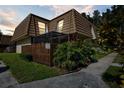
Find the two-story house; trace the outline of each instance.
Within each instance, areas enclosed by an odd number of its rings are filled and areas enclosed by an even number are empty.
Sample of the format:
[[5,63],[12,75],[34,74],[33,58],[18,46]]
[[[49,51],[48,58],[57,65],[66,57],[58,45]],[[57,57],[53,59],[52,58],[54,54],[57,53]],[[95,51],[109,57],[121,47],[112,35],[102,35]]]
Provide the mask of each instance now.
[[32,54],[33,56],[34,61],[50,65],[52,64],[52,58],[54,47],[57,43],[69,40],[75,40],[79,39],[79,37],[87,38],[91,38],[95,39],[96,38],[94,30],[95,28],[95,26],[85,18],[78,12],[74,9],[71,10],[57,17],[50,20],[37,16],[33,14],[29,14],[15,29],[14,36],[13,34],[12,41],[16,43],[16,52],[19,53],[25,53]]

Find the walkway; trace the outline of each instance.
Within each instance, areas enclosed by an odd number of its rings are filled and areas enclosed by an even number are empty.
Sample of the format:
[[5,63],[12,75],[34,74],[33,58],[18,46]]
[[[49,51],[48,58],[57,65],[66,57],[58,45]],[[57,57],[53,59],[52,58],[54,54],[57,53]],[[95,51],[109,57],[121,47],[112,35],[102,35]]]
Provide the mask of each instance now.
[[[115,57],[116,57],[117,53],[112,53],[99,60],[99,62],[95,63],[94,63],[90,65],[85,69],[82,69],[81,71],[74,73],[64,75],[51,78],[42,80],[35,81],[19,85],[18,87],[24,87],[22,88],[29,87],[35,88],[33,87],[40,88],[87,88],[85,87],[94,88],[103,88],[108,87],[103,81],[101,78],[102,73],[105,72],[105,71],[111,64]],[[16,85],[15,87],[17,87]]]
[[[8,69],[7,71],[0,73],[0,88],[4,88],[11,87],[19,85],[18,84],[14,77],[12,75],[10,71]],[[1,61],[0,60],[1,65],[0,63],[0,67],[5,67],[5,64]]]
[[118,53],[112,53],[104,57],[99,60],[98,61],[98,62],[91,64],[85,69],[80,70],[86,72],[96,75],[101,76],[103,72],[104,73],[106,70],[112,63],[117,54]]

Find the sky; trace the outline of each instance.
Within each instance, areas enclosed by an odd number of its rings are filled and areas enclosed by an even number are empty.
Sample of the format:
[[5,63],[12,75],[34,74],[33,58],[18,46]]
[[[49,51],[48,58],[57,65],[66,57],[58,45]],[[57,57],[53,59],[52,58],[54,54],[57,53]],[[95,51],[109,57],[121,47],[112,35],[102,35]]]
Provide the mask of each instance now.
[[13,35],[14,30],[19,23],[27,16],[28,16],[28,14],[32,13],[47,19],[52,19],[61,14],[73,8],[77,10],[77,11],[81,13],[84,12],[87,14],[90,14],[91,17],[94,10],[99,10],[101,13],[106,11],[107,8],[111,8],[111,5],[12,5],[8,6],[4,5],[0,5],[0,32],[1,30],[3,34],[9,35]]

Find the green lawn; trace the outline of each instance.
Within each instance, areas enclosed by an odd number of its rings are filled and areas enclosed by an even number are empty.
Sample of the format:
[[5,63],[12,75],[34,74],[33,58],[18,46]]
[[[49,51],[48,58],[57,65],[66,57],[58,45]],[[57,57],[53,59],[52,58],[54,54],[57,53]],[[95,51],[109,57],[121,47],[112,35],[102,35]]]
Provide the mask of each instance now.
[[[110,85],[110,87],[118,88],[119,87],[124,87],[124,71],[122,71],[122,67],[112,66],[110,66],[103,75],[103,78],[105,82],[109,85]],[[124,55],[121,55],[119,53],[113,62],[114,63],[119,63],[123,61],[124,61]]]
[[97,60],[98,59],[99,59],[109,54],[110,53],[105,52],[107,53],[97,52],[95,55]]
[[124,73],[122,72],[121,71],[121,67],[111,66],[110,66],[103,75],[103,79],[110,87],[115,88],[119,88],[121,84],[120,82],[121,82],[120,76]]
[[124,55],[118,54],[114,61],[112,62],[115,63],[119,63],[123,61],[124,61]]
[[46,78],[53,77],[58,75],[63,74],[63,71],[57,68],[53,67],[49,67],[45,65],[34,63],[36,62],[30,62],[28,61],[19,54],[13,53],[0,53],[0,60],[3,60],[5,64],[9,66],[10,68],[10,70],[15,78],[16,78],[19,83],[23,83],[32,81],[37,80],[45,79]]

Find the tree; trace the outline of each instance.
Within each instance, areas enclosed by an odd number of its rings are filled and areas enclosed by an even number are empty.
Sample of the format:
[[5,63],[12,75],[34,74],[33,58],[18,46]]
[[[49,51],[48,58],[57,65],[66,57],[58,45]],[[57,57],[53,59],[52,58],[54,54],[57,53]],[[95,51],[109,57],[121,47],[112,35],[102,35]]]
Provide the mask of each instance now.
[[118,49],[122,49],[124,45],[124,17],[123,13],[124,9],[124,6],[119,6],[115,5],[117,6],[112,6],[110,11],[110,9],[105,10],[107,11],[103,13],[102,12],[101,22],[101,26],[100,24],[99,29],[100,35],[101,43],[107,47],[107,48],[116,49],[114,48]]
[[91,16],[90,18],[90,14],[88,15],[85,13],[80,14],[85,18],[92,23],[93,23],[93,20]]
[[86,18],[87,18],[86,12],[85,14],[84,11],[81,15]]
[[1,39],[2,33],[0,29],[0,41]]
[[0,31],[0,35],[2,35],[1,29]]
[[101,16],[99,11],[97,10],[96,9],[93,13],[93,18],[92,16],[93,22],[96,26],[99,26],[101,23]]

